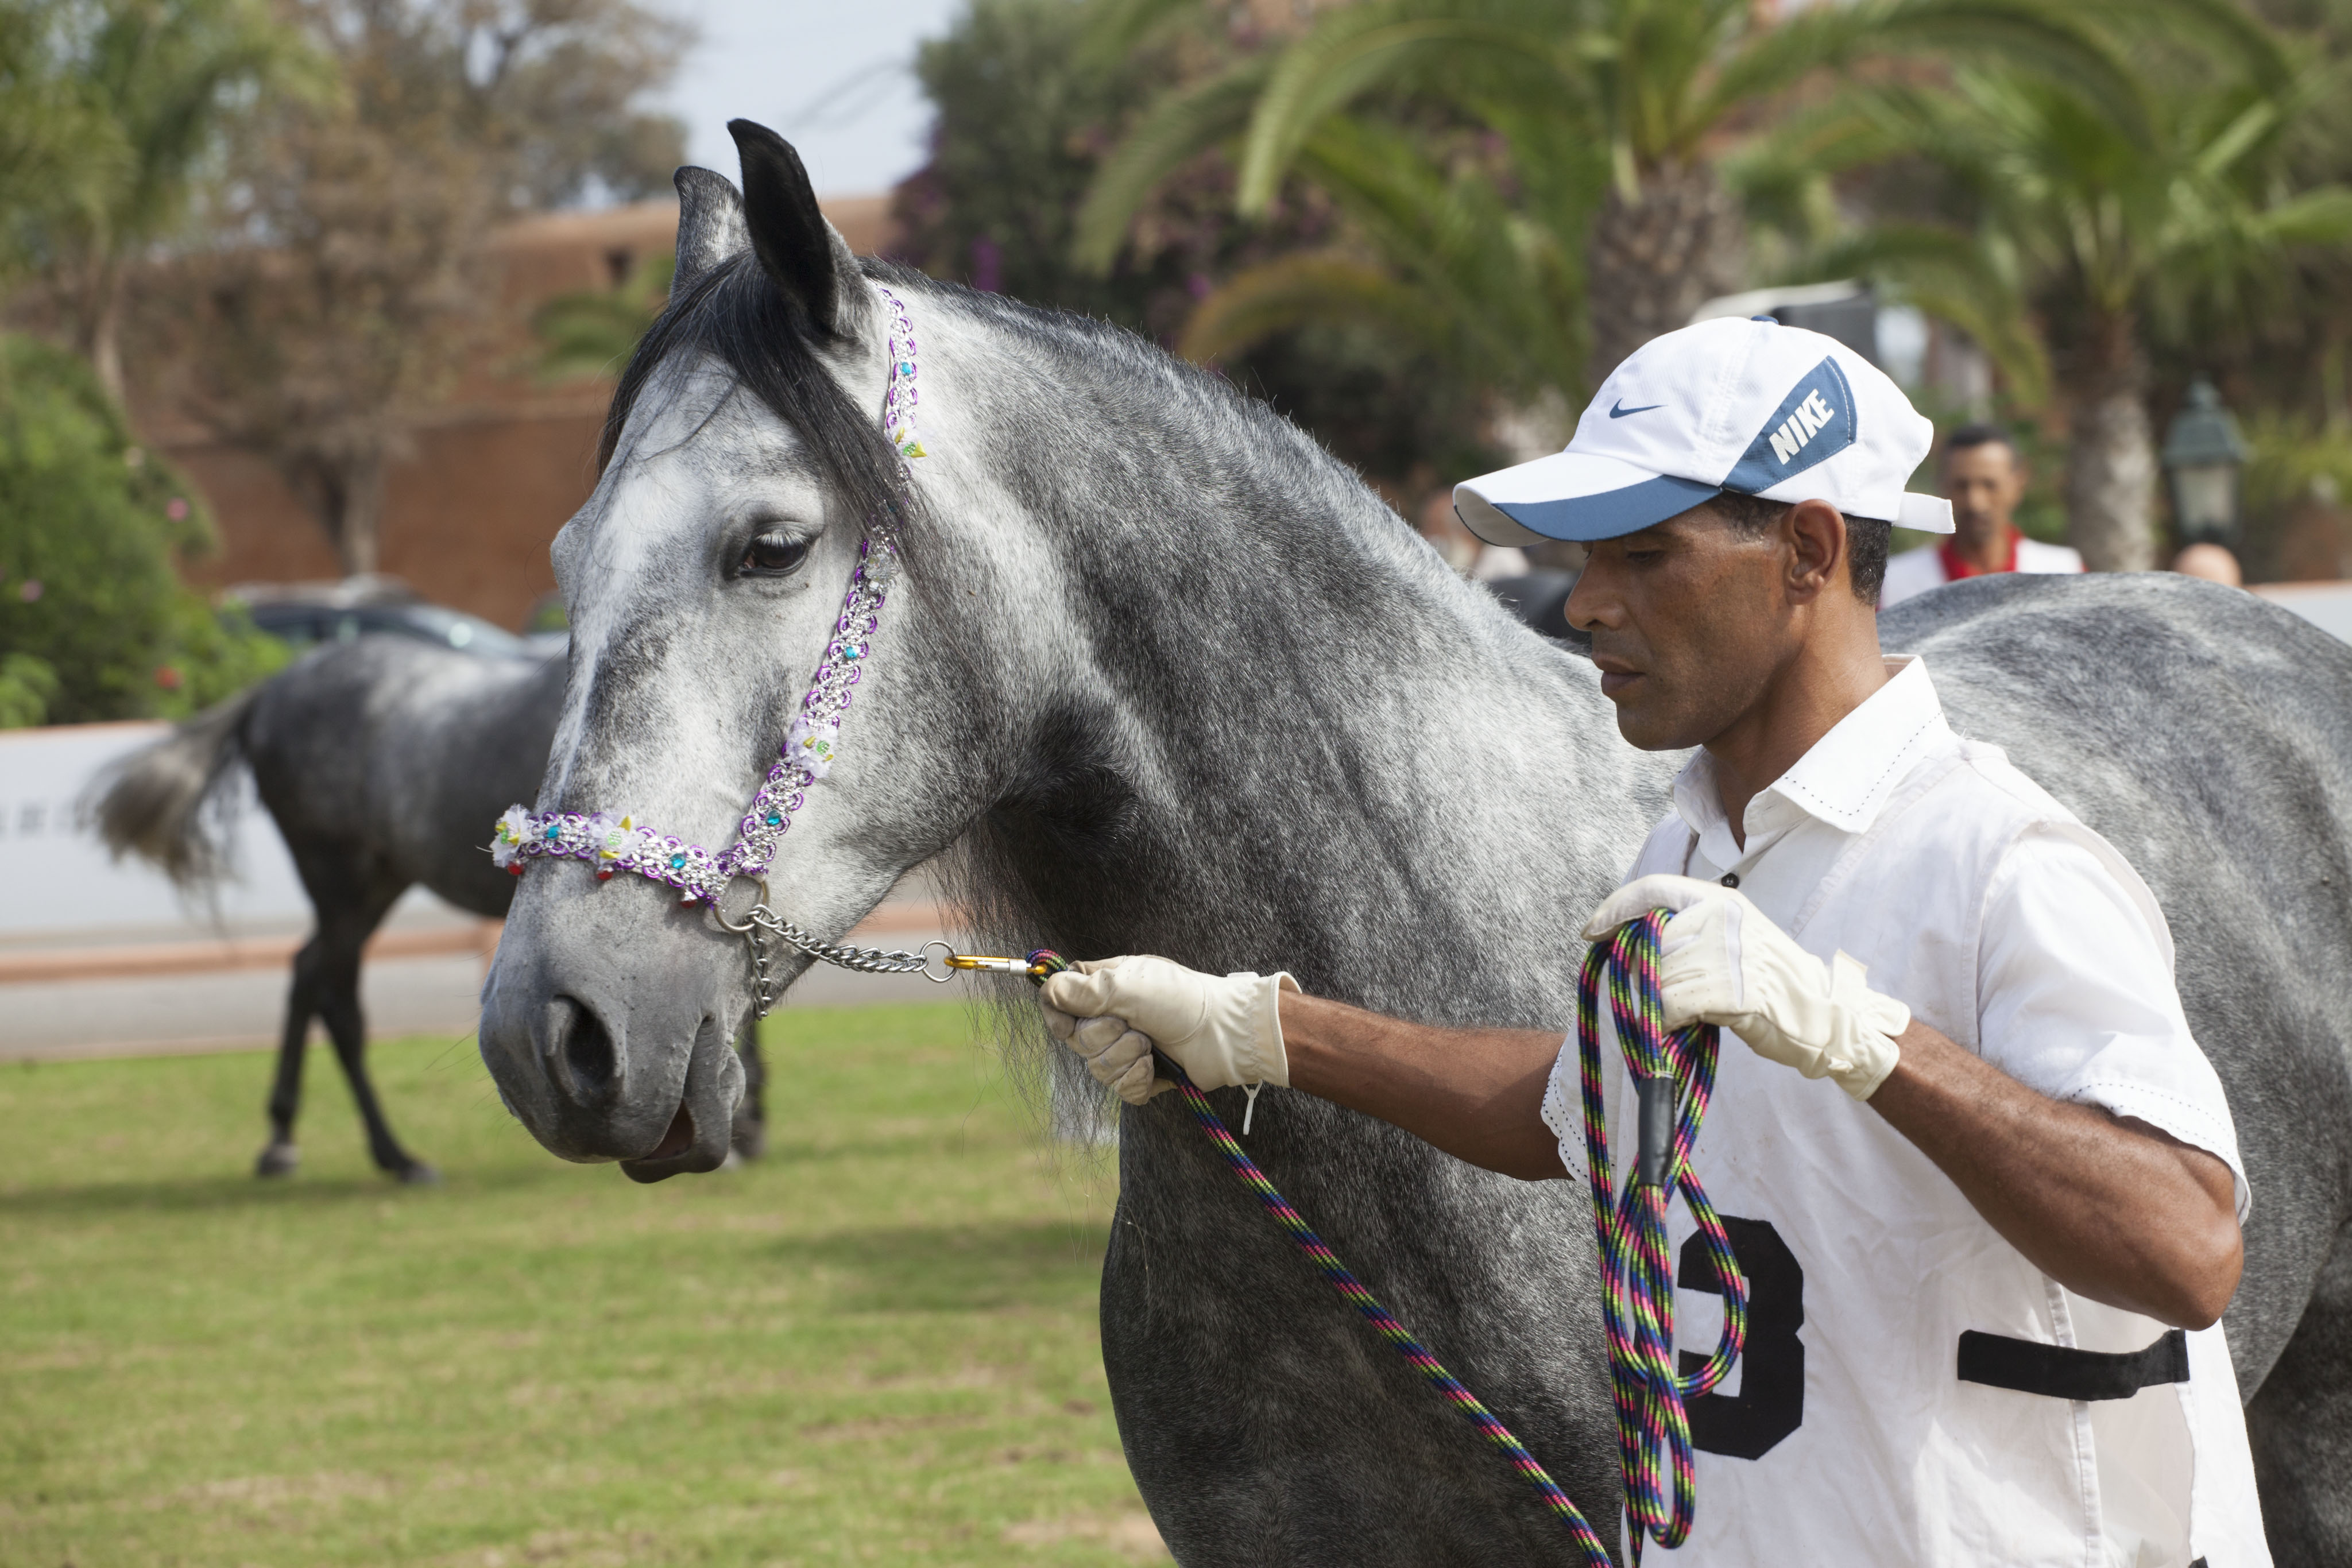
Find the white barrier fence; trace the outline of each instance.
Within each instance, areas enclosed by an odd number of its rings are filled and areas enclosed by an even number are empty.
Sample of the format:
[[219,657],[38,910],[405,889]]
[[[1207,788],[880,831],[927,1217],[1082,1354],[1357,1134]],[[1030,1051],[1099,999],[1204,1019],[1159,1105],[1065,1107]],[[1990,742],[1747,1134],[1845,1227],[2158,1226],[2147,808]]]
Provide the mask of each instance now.
[[[240,768],[217,799],[230,873],[202,894],[185,897],[143,860],[112,860],[89,824],[89,810],[109,765],[170,732],[163,723],[120,723],[0,732],[0,1060],[200,1049],[267,1041],[278,1032],[285,1003],[288,961],[313,926],[312,910],[281,838]],[[395,961],[380,975],[372,960],[362,986],[372,1023],[394,1032],[460,1030],[471,1025],[482,967],[495,928],[415,888],[396,905],[371,953]]]
[[235,874],[218,884],[212,906],[183,898],[159,871],[134,858],[113,862],[85,820],[94,784],[109,764],[169,733],[163,723],[119,723],[0,731],[0,946],[105,944],[121,942],[184,940],[308,926],[310,908],[282,841],[241,770],[227,790],[227,831]]
[[2254,592],[2307,620],[2343,641],[2352,643],[2352,581],[2263,584],[2252,589]]

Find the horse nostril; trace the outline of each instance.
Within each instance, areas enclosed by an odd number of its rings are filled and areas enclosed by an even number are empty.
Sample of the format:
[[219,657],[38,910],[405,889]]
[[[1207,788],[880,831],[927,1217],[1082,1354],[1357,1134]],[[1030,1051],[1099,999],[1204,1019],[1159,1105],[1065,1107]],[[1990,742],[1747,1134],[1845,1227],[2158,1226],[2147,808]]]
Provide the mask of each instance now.
[[555,1008],[555,1052],[570,1074],[572,1092],[583,1098],[600,1096],[611,1087],[616,1075],[618,1059],[613,1040],[593,1009],[571,998],[558,998]]

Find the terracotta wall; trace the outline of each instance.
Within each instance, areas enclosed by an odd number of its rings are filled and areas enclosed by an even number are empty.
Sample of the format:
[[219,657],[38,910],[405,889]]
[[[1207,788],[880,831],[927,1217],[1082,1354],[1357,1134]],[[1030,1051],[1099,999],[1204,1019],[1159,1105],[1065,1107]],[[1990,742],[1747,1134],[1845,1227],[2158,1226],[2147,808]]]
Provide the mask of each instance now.
[[[593,489],[594,449],[612,385],[607,380],[543,386],[519,370],[534,348],[527,326],[533,308],[558,293],[609,287],[646,256],[666,255],[674,247],[677,205],[649,203],[602,212],[542,214],[510,225],[494,240],[500,298],[495,332],[452,400],[415,434],[414,455],[391,472],[382,536],[382,568],[430,599],[519,628],[536,601],[554,590],[548,552],[552,537]],[[190,580],[211,590],[243,583],[331,580],[338,567],[319,527],[262,459],[210,440],[184,423],[152,416],[142,420],[151,439],[185,469],[210,502],[219,525],[221,549],[187,568]],[[871,253],[887,244],[886,198],[826,200],[825,211],[856,250]]]
[[[582,413],[488,415],[422,432],[415,457],[389,476],[381,568],[430,599],[519,629],[535,603],[555,587],[547,550],[556,532],[593,488],[594,453],[602,409]],[[169,448],[211,501],[219,522],[222,549],[188,568],[187,576],[208,589],[249,582],[331,580],[339,570],[322,532],[261,458],[215,445]]]

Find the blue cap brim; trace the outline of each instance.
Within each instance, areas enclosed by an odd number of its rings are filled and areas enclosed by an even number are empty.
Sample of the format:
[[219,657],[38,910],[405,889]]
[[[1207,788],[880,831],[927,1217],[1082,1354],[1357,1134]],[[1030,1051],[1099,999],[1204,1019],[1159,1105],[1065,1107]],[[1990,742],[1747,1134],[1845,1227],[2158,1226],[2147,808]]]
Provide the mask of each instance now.
[[1624,536],[1655,525],[1721,495],[1719,486],[1672,476],[1655,476],[1627,486],[1583,495],[1540,499],[1493,500],[1478,494],[1475,481],[1456,487],[1454,500],[1457,514],[1475,535],[1496,544],[1524,544],[1545,540],[1591,542]]

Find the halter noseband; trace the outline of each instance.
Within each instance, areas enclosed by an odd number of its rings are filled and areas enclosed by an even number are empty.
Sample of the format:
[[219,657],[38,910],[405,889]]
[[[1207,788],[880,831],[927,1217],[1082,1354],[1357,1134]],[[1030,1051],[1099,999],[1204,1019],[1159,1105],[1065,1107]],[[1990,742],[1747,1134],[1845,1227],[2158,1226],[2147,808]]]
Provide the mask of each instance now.
[[[490,849],[495,864],[520,877],[534,858],[572,858],[593,865],[600,882],[625,871],[678,890],[685,904],[707,904],[717,913],[721,894],[737,878],[761,879],[810,787],[826,777],[836,756],[839,734],[899,559],[891,517],[871,517],[834,632],[779,753],[740,824],[738,841],[719,853],[641,825],[635,815],[605,810],[534,814],[522,805],[512,806],[499,818]],[[927,455],[915,434],[917,350],[906,308],[888,289],[875,286],[887,308],[887,342],[891,360],[882,413],[883,429],[899,456],[902,482],[911,486],[910,461]],[[770,915],[770,929],[787,925]]]

